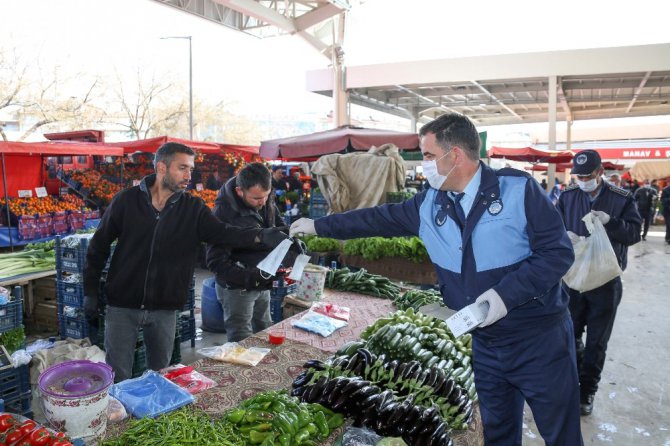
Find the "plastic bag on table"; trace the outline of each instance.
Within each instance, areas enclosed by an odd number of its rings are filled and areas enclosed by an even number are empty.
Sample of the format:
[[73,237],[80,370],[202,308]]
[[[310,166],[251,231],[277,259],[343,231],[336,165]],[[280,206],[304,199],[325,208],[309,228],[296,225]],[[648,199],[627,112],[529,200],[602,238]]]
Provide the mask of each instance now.
[[255,347],[245,348],[235,342],[228,342],[223,345],[214,347],[208,347],[197,350],[198,353],[209,358],[221,361],[245,365],[256,366],[272,349]]
[[163,377],[155,371],[147,371],[140,377],[126,380],[113,385],[110,391],[110,395],[119,400],[132,415],[137,418],[149,417],[153,418],[157,416],[177,409],[193,402],[195,398],[190,393]]
[[588,213],[582,219],[591,235],[582,240],[577,241],[573,246],[575,254],[575,261],[563,278],[568,287],[581,292],[589,291],[599,287],[621,275],[622,271],[618,264],[617,259],[604,227],[598,218],[593,218],[592,214]]
[[338,329],[348,325],[347,322],[329,317],[310,310],[305,313],[300,319],[291,322],[291,324],[296,327],[311,332],[316,333],[324,337],[326,337],[330,335]]
[[348,321],[350,317],[350,309],[347,307],[338,306],[338,305],[322,301],[318,301],[313,303],[310,310],[327,316],[333,318],[345,321]]
[[216,382],[205,376],[200,373],[192,367],[181,364],[177,364],[161,370],[160,372],[164,377],[183,388],[193,395],[208,389],[217,386]]

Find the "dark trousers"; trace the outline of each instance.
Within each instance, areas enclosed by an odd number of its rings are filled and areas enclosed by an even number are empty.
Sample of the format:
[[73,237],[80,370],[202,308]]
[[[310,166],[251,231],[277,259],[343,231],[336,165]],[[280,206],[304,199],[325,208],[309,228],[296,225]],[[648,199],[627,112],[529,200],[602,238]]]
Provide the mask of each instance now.
[[[574,332],[576,341],[577,361],[581,395],[596,394],[606,358],[607,347],[612,331],[617,309],[622,297],[622,285],[620,276],[598,288],[582,293],[566,287],[570,297],[569,306],[574,327]],[[586,333],[586,342],[582,341],[583,333]]]
[[580,427],[579,402],[579,387],[575,357],[573,329],[570,317],[566,314],[564,318],[542,331],[503,342],[488,343],[480,340],[475,335],[473,347],[473,365],[486,446],[522,446],[524,400],[528,403],[539,431],[547,446],[583,446]]
[[665,236],[665,241],[669,243],[670,243],[670,209],[667,209],[664,207],[663,215],[664,217],[666,229]]
[[652,209],[639,209],[639,212],[643,220],[642,231],[642,238],[646,238],[649,228],[652,218],[653,220],[654,210]]

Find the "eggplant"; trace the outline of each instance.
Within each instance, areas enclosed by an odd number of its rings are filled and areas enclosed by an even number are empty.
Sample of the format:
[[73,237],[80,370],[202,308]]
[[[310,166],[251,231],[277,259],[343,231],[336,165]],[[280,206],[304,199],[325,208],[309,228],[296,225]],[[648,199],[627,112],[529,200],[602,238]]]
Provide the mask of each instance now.
[[293,387],[300,387],[306,384],[310,380],[313,375],[309,371],[305,370],[299,374],[294,380],[292,384]]
[[379,398],[375,406],[377,411],[379,412],[394,399],[393,392],[394,391],[389,390],[385,390],[379,394]]
[[470,400],[470,399],[466,392],[463,392],[460,397],[458,403],[458,407],[459,405],[458,413],[463,412],[464,408]]
[[304,363],[302,368],[309,369],[313,369],[321,371],[326,369],[327,365],[323,362],[319,360],[313,359],[312,359]]
[[455,382],[452,378],[447,378],[446,382],[439,395],[448,399],[449,396],[453,390],[455,386]]
[[463,392],[461,387],[460,386],[455,384],[453,389],[449,396],[448,397],[448,402],[452,405],[457,405],[462,392]]
[[342,370],[348,370],[350,371],[357,367],[357,366],[363,357],[362,355],[357,352],[353,355],[352,355],[348,362],[347,366]]
[[395,373],[395,370],[398,366],[398,360],[394,359],[394,360],[385,364],[385,368],[387,371],[391,371],[392,369]]
[[414,405],[412,405],[406,415],[404,422],[405,425],[411,425],[419,421],[421,416],[422,410],[420,406]]
[[299,397],[300,398],[305,391],[305,388],[301,386],[299,387],[295,387],[291,390],[290,395],[295,397]]
[[366,348],[359,348],[356,352],[363,356],[366,362],[367,363],[371,364],[373,362],[372,357],[372,353]]
[[341,395],[343,387],[348,383],[348,379],[343,377],[335,378],[338,382],[333,389],[331,393],[327,395],[327,400],[328,406],[332,407],[332,406],[339,397]]

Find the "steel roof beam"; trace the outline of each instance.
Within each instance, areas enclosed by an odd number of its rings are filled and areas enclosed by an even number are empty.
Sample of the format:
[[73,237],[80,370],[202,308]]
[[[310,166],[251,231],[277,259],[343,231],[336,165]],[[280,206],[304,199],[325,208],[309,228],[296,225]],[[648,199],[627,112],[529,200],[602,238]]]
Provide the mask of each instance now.
[[633,96],[633,97],[629,103],[627,108],[625,113],[629,113],[638,98],[639,97],[642,90],[645,86],[651,74],[651,72],[647,72],[643,78],[640,82]]
[[518,119],[522,120],[524,119],[513,110],[507,106],[494,95],[492,94],[475,80],[471,80],[470,82],[477,87],[486,94],[503,108],[513,115],[517,117]]

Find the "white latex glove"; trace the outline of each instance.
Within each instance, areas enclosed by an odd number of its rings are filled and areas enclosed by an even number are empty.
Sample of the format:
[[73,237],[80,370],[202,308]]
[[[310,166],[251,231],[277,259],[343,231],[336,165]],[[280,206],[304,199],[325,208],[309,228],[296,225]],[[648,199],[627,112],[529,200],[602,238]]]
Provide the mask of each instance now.
[[573,245],[574,245],[581,240],[585,239],[584,238],[583,236],[579,236],[573,232],[571,231],[567,231],[567,234],[572,244]]
[[598,218],[603,225],[606,225],[610,220],[610,215],[602,211],[592,210],[591,213],[594,217],[594,218]]
[[476,303],[488,302],[489,308],[486,318],[478,327],[486,327],[505,317],[508,311],[503,301],[497,292],[493,289],[489,289],[476,299]]
[[295,234],[316,235],[315,225],[314,224],[314,220],[307,218],[301,218],[296,221],[290,226],[290,233],[289,231],[290,236],[294,236]]

